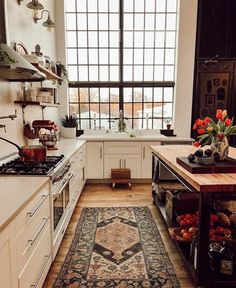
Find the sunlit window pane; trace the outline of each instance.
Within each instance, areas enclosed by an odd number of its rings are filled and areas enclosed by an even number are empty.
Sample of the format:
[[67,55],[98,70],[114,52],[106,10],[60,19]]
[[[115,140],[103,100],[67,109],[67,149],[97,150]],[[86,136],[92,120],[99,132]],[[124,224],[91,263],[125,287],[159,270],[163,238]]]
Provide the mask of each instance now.
[[89,69],[89,80],[92,81],[98,81],[98,66],[90,66]]
[[143,66],[134,66],[134,81],[142,81],[143,79]]
[[69,80],[72,81],[78,81],[77,66],[69,66],[68,64],[68,70]]
[[117,32],[110,32],[109,35],[109,39],[110,37],[109,41],[110,47],[117,47],[118,49],[119,45],[119,33]]
[[100,91],[100,101],[103,102],[109,102],[109,88],[101,88]]
[[145,7],[146,12],[152,12],[152,14],[155,10],[155,7],[156,3],[154,2],[160,2],[158,1],[152,0],[148,0],[147,2],[146,0]]
[[166,32],[166,47],[169,48],[174,48],[175,46],[175,32]]
[[169,30],[175,30],[176,28],[176,14],[167,14],[167,22],[166,29]]
[[110,88],[109,92],[110,90],[110,101],[113,102],[119,102],[119,89],[117,88]]
[[135,14],[135,30],[143,30],[144,28],[144,14]]
[[67,58],[68,64],[77,64],[77,50],[75,49],[68,49]]
[[[143,12],[144,10],[144,0],[135,0],[135,12]],[[127,1],[129,0],[125,0]]]
[[77,47],[77,45],[76,32],[72,32],[68,31],[67,34],[67,46],[70,47]]
[[145,47],[154,47],[154,32],[146,32],[145,35]]
[[79,64],[85,65],[88,64],[88,53],[87,49],[79,49],[78,52],[78,60]]
[[154,81],[163,81],[164,79],[164,67],[162,66],[155,66],[154,71]]
[[91,14],[88,14],[88,30],[97,30],[97,14],[93,14],[95,13]]
[[108,12],[108,0],[101,0],[103,1],[98,1],[99,8],[99,12]]
[[87,47],[87,33],[85,32],[78,32],[77,36],[78,38],[78,47]]
[[66,29],[69,30],[76,30],[76,15],[73,13],[69,13],[68,15],[67,13],[66,22]]
[[165,28],[165,14],[157,14],[156,19],[156,30],[164,30]]
[[152,49],[145,49],[145,59],[144,63],[145,65],[148,64],[153,64],[154,50]]
[[109,11],[112,12],[119,12],[119,0],[109,0]]
[[103,65],[104,64],[108,64],[108,49],[99,49],[99,63]]
[[87,19],[86,14],[79,14],[78,16],[77,14],[78,28],[80,30],[87,30],[88,26],[87,28]]
[[133,33],[131,32],[124,32],[124,47],[133,47]]
[[79,66],[79,81],[88,81],[88,66]]
[[98,64],[98,53],[97,49],[91,49],[87,52],[89,52],[89,64]]
[[153,81],[153,73],[154,67],[152,66],[144,66],[144,81]]
[[98,34],[97,32],[93,32],[89,31],[88,34],[88,46],[91,47],[98,47]]
[[131,0],[125,0],[124,3],[124,12],[133,12],[133,1]]
[[75,0],[66,0],[65,3],[66,7],[66,11],[69,12],[74,12],[75,10],[75,6],[76,8],[75,4]]
[[131,49],[125,49],[124,52],[124,56],[123,54],[124,60],[124,65],[128,64],[132,64],[133,62],[133,50]]
[[88,13],[89,12],[96,12],[97,10],[97,1],[91,0],[87,0]]
[[156,32],[155,39],[155,47],[159,48],[163,47],[164,49],[165,43],[165,33],[163,32]]
[[108,30],[108,14],[103,14],[99,16],[99,30]]
[[108,32],[99,32],[99,46],[102,47],[108,47]]
[[173,100],[173,88],[163,88],[164,92],[164,101],[167,102],[172,102]]
[[119,50],[117,49],[110,49],[110,64],[114,64],[118,65],[119,63],[119,52],[118,54]]
[[167,3],[167,12],[176,12],[177,0],[168,0]]
[[119,79],[119,66],[110,66],[110,81],[118,81]]
[[134,63],[137,64],[144,64],[144,61],[143,56],[144,50],[142,49],[134,49]]
[[110,14],[109,21],[109,29],[112,30],[119,30],[119,14]]
[[[90,102],[99,102],[99,89],[97,88],[91,88],[90,91]],[[94,105],[93,107],[95,107]]]
[[166,64],[170,64],[174,65],[175,57],[175,50],[173,49],[166,49],[165,52],[165,62]]
[[147,16],[146,14],[145,21],[145,30],[154,30],[154,14],[148,14]]
[[143,39],[144,35],[143,32],[134,32],[134,47],[143,47]]
[[133,28],[133,14],[124,14],[124,30],[133,30],[134,26]]
[[132,102],[132,90],[134,89],[130,88],[124,88],[124,102]]
[[154,102],[162,102],[163,100],[163,88],[161,88],[157,87],[159,88],[154,88]]
[[124,65],[124,72],[123,70],[124,74],[124,81],[132,81],[133,79],[132,80],[132,75],[133,67]]
[[165,75],[164,80],[167,81],[174,81],[174,66],[165,66]]
[[155,64],[160,64],[158,65],[162,64],[163,66],[164,62],[164,51],[166,50],[162,49],[155,49]]
[[100,66],[99,69],[100,69],[99,78],[100,81],[107,81],[109,80],[108,76],[108,72],[109,70],[108,66]]
[[72,102],[77,102],[78,100],[78,89],[76,88],[69,88],[69,101]]
[[[77,0],[77,8],[78,12],[84,12],[88,9],[86,9],[87,5],[87,0]],[[71,0],[66,0],[69,1]]]
[[165,12],[166,6],[166,2],[168,1],[164,0],[157,0],[159,1],[155,1],[157,2],[156,7],[156,11],[159,12]]

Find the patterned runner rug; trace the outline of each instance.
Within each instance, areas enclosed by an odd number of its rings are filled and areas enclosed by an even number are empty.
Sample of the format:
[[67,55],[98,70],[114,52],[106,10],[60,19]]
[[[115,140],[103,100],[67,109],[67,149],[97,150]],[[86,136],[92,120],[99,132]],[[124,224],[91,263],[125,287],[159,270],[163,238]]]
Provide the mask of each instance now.
[[93,287],[115,287],[122,288],[161,287],[168,288],[172,287],[176,288],[180,286],[155,223],[149,210],[148,207],[119,207],[115,208],[107,207],[105,208],[84,208],[76,229],[76,233],[68,254],[53,287],[78,287],[82,288]]

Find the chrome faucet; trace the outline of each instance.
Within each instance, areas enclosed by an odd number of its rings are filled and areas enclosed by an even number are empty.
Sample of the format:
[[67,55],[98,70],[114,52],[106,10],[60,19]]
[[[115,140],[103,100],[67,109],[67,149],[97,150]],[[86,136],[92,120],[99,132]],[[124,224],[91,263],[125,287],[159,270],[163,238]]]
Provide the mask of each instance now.
[[123,112],[121,109],[119,112],[118,126],[119,132],[124,132],[126,127],[126,125],[124,121],[124,117]]

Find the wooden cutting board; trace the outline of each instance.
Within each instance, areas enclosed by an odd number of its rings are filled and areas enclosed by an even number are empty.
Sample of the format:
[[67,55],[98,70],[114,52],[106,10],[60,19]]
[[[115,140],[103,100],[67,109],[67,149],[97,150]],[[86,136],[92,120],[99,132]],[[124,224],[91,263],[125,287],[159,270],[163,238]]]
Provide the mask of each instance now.
[[215,162],[214,164],[210,165],[204,165],[196,163],[192,162],[194,163],[189,162],[188,158],[186,157],[177,157],[176,159],[178,164],[185,168],[188,171],[193,174],[199,174],[204,173],[208,174],[213,173],[236,173],[236,159],[231,158],[227,158],[224,160]]

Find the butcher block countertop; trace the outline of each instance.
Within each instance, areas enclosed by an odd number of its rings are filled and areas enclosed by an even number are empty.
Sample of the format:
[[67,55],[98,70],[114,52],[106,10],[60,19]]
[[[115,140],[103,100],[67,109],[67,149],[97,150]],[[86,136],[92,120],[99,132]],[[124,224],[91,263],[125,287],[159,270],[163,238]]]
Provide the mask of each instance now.
[[[154,155],[155,155],[178,175],[183,179],[189,183],[194,189],[200,192],[236,192],[236,173],[227,173],[203,174],[205,173],[197,174],[193,174],[189,172],[183,167],[176,163],[176,157],[187,157],[190,153],[194,153],[196,150],[196,148],[190,145],[172,145],[170,146],[151,146],[151,149]],[[230,147],[229,153],[229,157],[236,159],[236,148]],[[205,146],[203,149],[205,150]]]
[[0,185],[1,189],[0,198],[0,233],[10,222],[26,205],[36,194],[41,187],[49,181],[49,177],[15,177],[8,176],[6,177],[0,177]]

